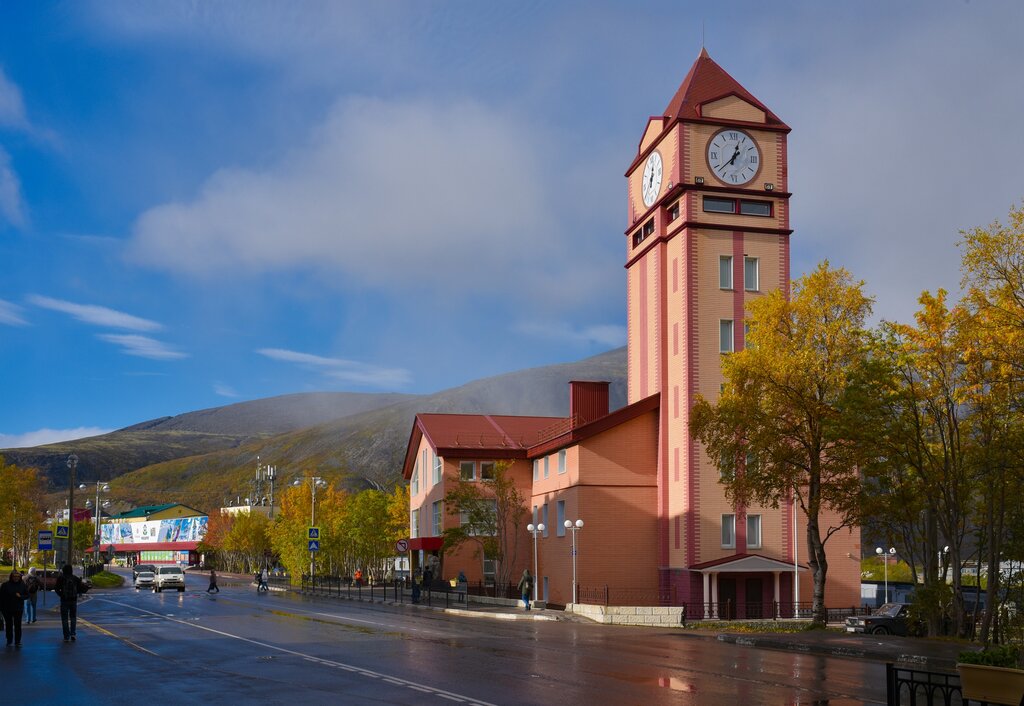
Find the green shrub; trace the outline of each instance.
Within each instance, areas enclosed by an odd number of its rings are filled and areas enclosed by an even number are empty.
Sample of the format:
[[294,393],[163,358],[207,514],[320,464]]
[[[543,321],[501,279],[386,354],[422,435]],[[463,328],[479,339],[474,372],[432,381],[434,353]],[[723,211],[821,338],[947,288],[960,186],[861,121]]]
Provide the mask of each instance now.
[[1019,647],[1015,645],[998,645],[979,651],[963,651],[958,656],[958,661],[962,663],[1011,668],[1019,668],[1021,664],[1021,652]]

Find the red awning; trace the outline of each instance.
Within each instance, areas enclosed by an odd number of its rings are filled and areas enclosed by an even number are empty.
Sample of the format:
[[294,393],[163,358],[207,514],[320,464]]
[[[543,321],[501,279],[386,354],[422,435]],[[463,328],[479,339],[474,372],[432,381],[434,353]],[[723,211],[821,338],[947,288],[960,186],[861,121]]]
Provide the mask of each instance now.
[[409,550],[440,551],[443,547],[443,537],[419,537],[408,540]]
[[[196,551],[198,546],[198,542],[158,542],[154,543],[143,543],[113,544],[115,552],[159,551]],[[111,545],[107,544],[100,545],[100,551],[107,551]],[[86,550],[91,553],[93,548]]]

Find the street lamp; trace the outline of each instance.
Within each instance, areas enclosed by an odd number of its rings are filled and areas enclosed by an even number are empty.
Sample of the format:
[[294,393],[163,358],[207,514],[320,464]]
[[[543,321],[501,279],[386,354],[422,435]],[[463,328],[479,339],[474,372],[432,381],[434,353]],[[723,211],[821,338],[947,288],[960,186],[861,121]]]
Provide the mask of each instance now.
[[565,520],[564,525],[566,529],[572,532],[572,550],[573,580],[572,582],[573,604],[577,603],[578,594],[577,575],[577,559],[576,534],[584,525],[583,519],[577,519],[574,524],[571,520]]
[[73,452],[68,458],[67,463],[70,473],[69,483],[68,506],[69,515],[68,520],[67,553],[67,561],[66,563],[73,566],[74,502],[74,494],[76,475],[76,471],[79,459]]
[[[310,476],[304,479],[296,479],[292,485],[296,487],[301,486],[304,482],[308,482],[310,486],[312,495],[311,500],[311,518],[310,527],[315,527],[315,512],[316,494],[317,488],[326,488],[327,482],[321,477]],[[312,580],[314,573],[314,563],[315,553],[310,551],[310,577]]]
[[534,575],[534,595],[533,600],[538,602],[538,592],[539,588],[538,571],[537,537],[541,533],[546,529],[543,523],[535,525],[531,523],[527,525],[527,529],[533,536]]
[[[101,510],[100,497],[100,492],[109,492],[110,488],[109,484],[101,481],[96,481],[96,498],[94,507],[96,515],[94,543],[93,541],[94,553],[99,545],[101,532],[100,529],[100,514]],[[85,490],[88,485],[84,483],[79,485],[79,489]],[[109,501],[105,501],[101,507],[105,507],[109,506]]]
[[876,547],[876,554],[883,558],[884,566],[885,603],[889,602],[888,584],[887,571],[888,559],[890,555],[894,556],[896,552],[895,548],[890,547],[887,553],[880,547]]

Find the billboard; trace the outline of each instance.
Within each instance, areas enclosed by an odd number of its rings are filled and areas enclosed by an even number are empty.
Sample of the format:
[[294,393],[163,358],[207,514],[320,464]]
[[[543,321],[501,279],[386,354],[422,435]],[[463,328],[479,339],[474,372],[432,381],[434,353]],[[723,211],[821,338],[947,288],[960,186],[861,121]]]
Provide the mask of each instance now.
[[170,542],[199,542],[205,534],[208,520],[208,516],[195,516],[154,521],[134,522],[114,522],[106,523],[101,526],[101,544],[140,544]]

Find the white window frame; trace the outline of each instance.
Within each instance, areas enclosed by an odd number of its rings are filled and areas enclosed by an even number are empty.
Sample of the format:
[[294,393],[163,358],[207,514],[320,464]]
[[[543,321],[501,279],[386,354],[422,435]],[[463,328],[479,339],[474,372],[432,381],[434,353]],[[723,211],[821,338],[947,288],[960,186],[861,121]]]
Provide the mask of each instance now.
[[723,514],[721,517],[721,548],[736,548],[736,514]]
[[565,500],[558,500],[556,503],[556,514],[557,518],[556,527],[556,536],[563,537],[566,533],[566,529],[564,525],[565,517]]
[[[480,461],[480,477],[482,481],[493,481],[495,476],[496,468],[496,461]],[[489,474],[485,471],[485,467],[489,467],[490,471]]]
[[734,320],[730,319],[720,319],[720,329],[719,333],[720,353],[724,354],[734,352],[735,342],[735,335]]
[[733,256],[729,255],[720,255],[719,260],[719,288],[723,290],[731,290],[734,288],[733,275]]
[[[759,258],[744,256],[744,285],[745,291],[750,291],[754,292],[759,291]],[[752,264],[753,276],[749,278],[749,269]]]
[[567,451],[565,449],[558,451],[558,474],[562,474],[566,473],[567,459]]
[[437,484],[441,482],[442,478],[442,462],[440,457],[436,453],[432,453],[433,465],[434,483]]
[[762,517],[759,513],[752,515],[747,515],[747,545],[748,549],[758,549],[762,548]]
[[419,508],[411,510],[410,525],[410,538],[419,538]]
[[550,456],[544,456],[544,471],[543,476],[545,479],[549,478],[550,472]]
[[542,520],[541,520],[545,527],[542,536],[546,539],[549,535],[550,524],[548,521],[548,504],[544,503],[542,506],[542,510],[541,514]]
[[[476,481],[476,461],[460,461],[459,467],[460,479],[469,482]],[[471,471],[468,478],[464,472],[467,466],[468,466]]]
[[533,462],[533,480],[536,481],[539,479],[539,460],[535,459]]
[[439,500],[432,503],[432,536],[441,536],[443,528],[443,520],[442,501]]
[[411,479],[411,493],[413,497],[419,494],[419,474],[418,463],[414,468]]
[[427,460],[427,448],[423,448],[421,454],[421,462],[420,466],[424,469],[425,482],[426,482],[428,465]]

